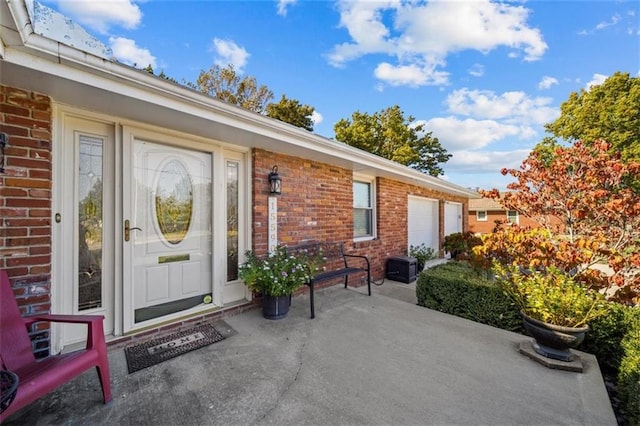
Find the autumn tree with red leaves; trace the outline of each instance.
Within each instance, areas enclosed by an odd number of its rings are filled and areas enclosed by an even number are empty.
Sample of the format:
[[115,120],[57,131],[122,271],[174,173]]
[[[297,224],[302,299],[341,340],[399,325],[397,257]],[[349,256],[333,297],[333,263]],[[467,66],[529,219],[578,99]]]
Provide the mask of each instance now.
[[[485,239],[485,247],[477,253],[499,258],[501,249],[505,254],[502,259],[511,263],[518,262],[523,266],[556,266],[570,273],[590,287],[605,288],[610,299],[625,303],[640,304],[640,195],[634,187],[640,175],[640,162],[622,162],[620,155],[610,152],[610,145],[601,140],[588,146],[579,141],[572,146],[557,148],[550,163],[534,150],[518,169],[503,169],[501,174],[513,176],[516,180],[506,187],[511,191],[501,194],[497,190],[481,191],[483,196],[496,200],[506,209],[515,210],[545,226],[547,237],[541,239],[539,234],[527,236],[526,231],[515,228],[496,232]],[[610,273],[601,273],[595,268],[603,264],[609,265]],[[554,229],[554,218],[561,219],[565,229]],[[532,259],[537,259],[533,265],[529,265]]]

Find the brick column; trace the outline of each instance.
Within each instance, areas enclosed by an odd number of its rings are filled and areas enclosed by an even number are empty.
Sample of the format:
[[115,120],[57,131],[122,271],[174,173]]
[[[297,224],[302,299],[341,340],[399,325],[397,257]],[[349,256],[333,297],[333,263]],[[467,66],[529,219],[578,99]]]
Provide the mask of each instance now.
[[[0,267],[8,271],[21,310],[24,315],[51,312],[50,286],[51,272],[51,234],[52,140],[51,131],[52,123],[51,102],[49,96],[0,85],[0,132],[7,134],[7,145],[5,149],[5,173],[0,175]],[[48,333],[47,328],[35,331],[33,338],[37,357],[48,355]]]

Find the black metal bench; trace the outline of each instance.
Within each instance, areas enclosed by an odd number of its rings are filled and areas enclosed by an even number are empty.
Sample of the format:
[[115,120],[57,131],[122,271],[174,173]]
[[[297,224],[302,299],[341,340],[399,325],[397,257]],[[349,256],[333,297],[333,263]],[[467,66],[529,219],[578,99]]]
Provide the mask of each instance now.
[[334,279],[344,276],[344,285],[347,289],[349,275],[359,273],[366,273],[367,277],[368,295],[371,296],[371,284],[370,263],[368,257],[363,255],[355,255],[345,253],[344,244],[340,242],[328,242],[310,241],[286,248],[289,254],[302,254],[312,257],[320,256],[324,259],[323,270],[315,274],[311,280],[307,283],[310,289],[310,302],[311,318],[315,318],[314,299],[314,284]]

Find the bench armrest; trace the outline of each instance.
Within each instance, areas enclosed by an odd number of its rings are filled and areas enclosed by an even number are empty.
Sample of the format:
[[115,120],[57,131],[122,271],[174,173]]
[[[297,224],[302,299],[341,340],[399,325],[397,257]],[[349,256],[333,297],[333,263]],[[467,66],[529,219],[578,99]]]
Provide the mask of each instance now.
[[347,258],[357,258],[362,259],[366,261],[366,269],[369,270],[370,270],[370,262],[368,257],[364,255],[357,255],[347,254],[343,254],[343,255],[345,259],[345,263],[348,266]]

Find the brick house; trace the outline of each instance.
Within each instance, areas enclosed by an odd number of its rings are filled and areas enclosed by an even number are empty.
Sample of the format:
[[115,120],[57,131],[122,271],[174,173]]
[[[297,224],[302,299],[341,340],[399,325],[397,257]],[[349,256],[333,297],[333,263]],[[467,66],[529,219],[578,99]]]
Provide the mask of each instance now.
[[[473,198],[469,200],[468,221],[469,230],[474,233],[479,234],[489,233],[493,231],[497,222],[515,224],[524,228],[538,228],[544,225],[531,218],[521,214],[516,210],[508,210],[495,200],[487,198]],[[549,224],[559,231],[563,228],[560,218],[552,217]]]
[[[308,239],[344,241],[349,251],[370,256],[375,280],[383,277],[387,257],[406,254],[409,245],[424,243],[438,250],[445,234],[466,230],[469,198],[477,196],[472,191],[296,127],[231,105],[109,59],[108,49],[76,26],[60,29],[61,16],[36,3],[2,2],[0,6],[1,32],[0,55],[0,132],[5,135],[4,173],[0,175],[0,268],[7,270],[24,315],[49,312],[105,315],[105,332],[112,345],[205,318],[228,315],[252,307],[252,296],[237,276],[237,266],[249,248],[263,254],[273,242],[289,245]],[[83,340],[77,329],[54,328],[34,331],[34,344],[42,357]],[[268,178],[276,165],[283,193],[271,195]]]

